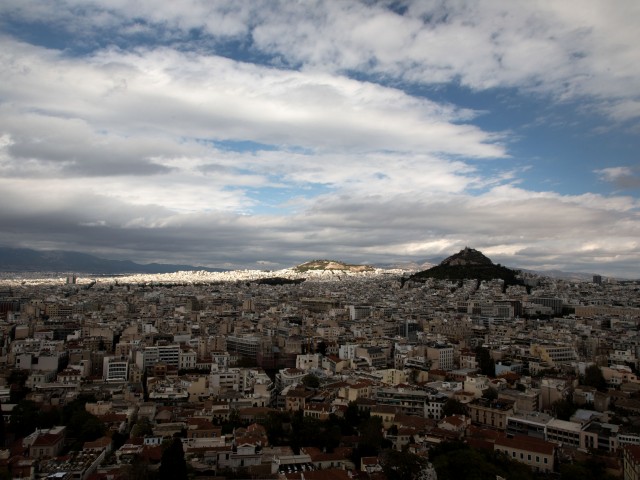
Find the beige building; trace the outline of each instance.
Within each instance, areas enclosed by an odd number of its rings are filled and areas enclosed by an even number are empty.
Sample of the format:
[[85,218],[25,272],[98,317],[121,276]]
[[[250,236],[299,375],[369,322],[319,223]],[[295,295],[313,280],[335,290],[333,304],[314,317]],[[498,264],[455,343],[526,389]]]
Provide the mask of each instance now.
[[386,429],[390,428],[394,424],[396,413],[396,408],[391,406],[385,405],[377,405],[372,407],[370,412],[372,417],[377,417],[381,418],[383,426]]
[[569,363],[577,359],[577,355],[573,346],[565,345],[552,345],[532,344],[530,348],[530,354],[535,357],[554,366],[565,363]]
[[517,411],[530,411],[528,412],[538,411],[540,406],[540,398],[541,394],[539,389],[528,389],[524,392],[514,389],[504,389],[498,392],[498,399],[514,400],[514,409]]
[[601,367],[602,374],[608,385],[614,388],[626,383],[638,383],[638,378],[627,365],[617,365],[610,367]]
[[511,459],[527,465],[536,471],[545,472],[552,472],[554,468],[554,458],[555,446],[553,443],[532,437],[522,436],[516,436],[511,438],[507,437],[497,439],[494,444],[494,451],[503,453]]
[[384,383],[395,386],[399,384],[406,384],[408,380],[406,371],[395,369],[386,369],[384,370],[378,370],[377,374],[382,375],[381,381]]
[[436,345],[434,346],[428,346],[425,352],[426,358],[432,361],[432,368],[444,370],[446,371],[453,370],[454,366],[454,351],[452,346],[448,345]]
[[476,424],[483,425],[502,430],[505,430],[507,425],[507,417],[513,415],[514,411],[513,406],[515,402],[508,400],[491,400],[480,398],[470,402],[467,406],[471,420]]
[[473,394],[475,398],[482,398],[483,392],[489,388],[489,381],[487,376],[483,375],[475,374],[470,374],[472,375],[467,375],[463,383],[463,389],[465,392],[469,392]]
[[569,395],[572,384],[568,380],[561,378],[544,377],[541,381],[540,386],[540,408],[542,411],[546,411],[550,409],[554,402],[565,398]]
[[29,449],[29,458],[49,458],[57,456],[62,450],[64,443],[66,427],[62,426],[57,426],[50,429],[38,430],[23,439],[22,444]]
[[629,445],[624,447],[623,451],[624,467],[624,480],[640,480],[640,445]]
[[372,383],[368,381],[364,380],[359,382],[339,388],[339,396],[345,399],[350,402],[357,400],[359,398],[370,398],[372,393]]

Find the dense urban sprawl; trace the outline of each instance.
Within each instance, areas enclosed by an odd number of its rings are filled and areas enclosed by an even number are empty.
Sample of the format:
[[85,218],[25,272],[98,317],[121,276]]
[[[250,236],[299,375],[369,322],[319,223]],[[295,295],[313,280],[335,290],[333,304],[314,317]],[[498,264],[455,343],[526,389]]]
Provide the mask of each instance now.
[[1,279],[0,304],[2,343],[0,389],[2,412],[2,471],[10,478],[164,478],[177,477],[170,464],[194,477],[342,479],[353,478],[436,478],[452,478],[455,468],[466,468],[440,460],[458,449],[490,453],[495,468],[512,469],[517,465],[534,475],[556,472],[566,476],[592,461],[592,472],[637,479],[640,472],[640,381],[636,375],[640,350],[640,282],[594,278],[591,283],[524,274],[524,285],[505,286],[502,281],[406,281],[407,273],[398,270],[285,272],[180,272],[175,274],[88,278],[80,275]]

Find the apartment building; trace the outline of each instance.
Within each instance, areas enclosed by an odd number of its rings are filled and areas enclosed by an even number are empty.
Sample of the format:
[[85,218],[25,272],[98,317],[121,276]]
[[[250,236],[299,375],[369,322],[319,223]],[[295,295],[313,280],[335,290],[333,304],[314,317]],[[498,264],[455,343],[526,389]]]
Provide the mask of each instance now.
[[427,404],[432,394],[423,390],[417,390],[406,388],[377,388],[374,393],[373,397],[378,405],[385,405],[395,407],[397,411],[406,414],[424,417],[428,416]]
[[103,358],[103,379],[106,381],[128,381],[129,375],[129,367],[130,361],[128,357],[120,356],[121,357],[108,356]]
[[179,368],[180,364],[180,358],[181,348],[179,344],[175,344],[171,345],[161,345],[145,347],[143,349],[136,352],[136,365],[143,371],[154,366],[158,363],[163,363],[169,366]]
[[425,352],[426,358],[432,361],[432,368],[448,371],[454,369],[454,350],[451,345],[439,344],[436,344],[426,347]]
[[623,468],[624,480],[640,480],[640,445],[628,445],[623,448]]
[[532,344],[530,347],[530,354],[544,362],[546,362],[553,366],[569,363],[577,360],[577,356],[574,347],[570,345]]
[[505,430],[507,426],[507,418],[514,414],[513,406],[515,402],[507,400],[490,400],[482,398],[478,398],[468,404],[467,406],[471,420],[476,424],[483,425],[502,430]]
[[511,437],[497,438],[494,444],[494,451],[503,453],[511,459],[527,465],[536,471],[543,472],[553,472],[556,446],[552,443],[547,441],[530,437],[517,436]]

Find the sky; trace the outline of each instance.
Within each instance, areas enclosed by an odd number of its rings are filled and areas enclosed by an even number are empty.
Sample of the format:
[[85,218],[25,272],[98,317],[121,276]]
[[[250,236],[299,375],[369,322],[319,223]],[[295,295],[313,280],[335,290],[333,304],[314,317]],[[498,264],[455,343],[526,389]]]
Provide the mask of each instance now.
[[48,250],[74,250],[114,259],[199,265],[233,269],[281,269],[319,258],[387,266],[443,258],[469,245],[499,263],[516,268],[596,273],[621,278],[640,278],[640,4],[635,0],[494,1],[216,0],[135,1],[114,0],[2,0],[0,10],[0,245]]

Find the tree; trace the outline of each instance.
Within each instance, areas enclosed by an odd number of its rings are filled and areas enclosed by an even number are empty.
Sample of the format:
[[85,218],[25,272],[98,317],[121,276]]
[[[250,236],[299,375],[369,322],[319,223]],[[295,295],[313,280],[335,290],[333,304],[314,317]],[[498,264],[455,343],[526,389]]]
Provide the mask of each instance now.
[[428,463],[426,459],[417,455],[407,452],[402,452],[395,450],[387,450],[382,459],[382,468],[387,479],[402,480],[413,480],[418,478],[422,470],[426,468]]
[[483,392],[482,397],[489,400],[496,400],[498,397],[498,390],[492,387],[489,387]]
[[134,425],[130,433],[131,437],[143,437],[146,435],[152,435],[153,431],[152,425],[150,421],[147,417],[140,417]]
[[465,405],[456,399],[450,397],[443,406],[442,411],[443,416],[460,415],[466,415],[467,411]]
[[30,389],[25,386],[25,384],[29,374],[29,370],[12,370],[7,380],[7,384],[9,385],[10,389],[10,403],[17,403],[23,400],[30,391]]
[[357,428],[364,419],[370,415],[368,411],[366,411],[367,416],[363,414],[358,407],[357,402],[351,401],[348,405],[346,410],[344,414],[344,418],[347,425],[353,429]]
[[607,391],[607,383],[604,377],[601,368],[594,364],[589,366],[585,369],[584,384],[588,386],[592,386],[600,391],[605,392]]
[[443,442],[430,450],[429,457],[436,471],[438,480],[456,480],[460,479],[483,480],[494,480],[499,476],[506,478],[515,478],[525,480],[534,478],[534,474],[528,466],[514,461],[502,453],[476,450],[461,442]]
[[291,418],[289,412],[274,411],[268,413],[266,418],[261,422],[267,431],[267,436],[270,444],[278,446],[281,445],[286,445],[290,443],[289,438],[290,426]]
[[489,349],[479,346],[475,351],[478,365],[482,374],[491,377],[495,376],[495,361],[491,357]]
[[384,438],[382,418],[375,416],[371,416],[361,421],[358,430],[360,439],[357,447],[353,450],[352,459],[356,465],[359,464],[362,457],[377,456],[381,448],[387,447],[391,447],[391,442]]
[[316,346],[316,353],[319,353],[323,355],[323,356],[326,355],[327,348],[328,348],[326,343],[324,341],[320,341]]
[[149,462],[144,456],[136,455],[131,463],[125,467],[126,478],[132,480],[150,480],[152,477],[151,473],[149,469]]
[[62,412],[62,424],[67,426],[67,434],[68,438],[72,438],[76,440],[70,447],[74,450],[80,450],[84,442],[88,441],[92,441],[104,435],[106,431],[104,423],[94,415],[86,411],[85,406],[87,402],[94,402],[96,397],[90,396],[80,396],[63,407]]
[[577,405],[573,401],[571,396],[566,397],[568,398],[561,399],[554,402],[551,406],[552,411],[555,417],[561,420],[568,421],[577,409]]
[[315,389],[319,387],[320,385],[320,378],[313,374],[309,374],[302,378],[302,383],[307,387]]
[[76,411],[67,425],[70,438],[75,438],[76,440],[74,444],[70,447],[75,450],[80,450],[85,442],[92,441],[104,436],[106,429],[104,423],[94,415],[85,411]]
[[159,480],[181,480],[187,478],[187,466],[181,439],[178,437],[174,437],[162,454],[158,475]]
[[28,400],[22,400],[14,407],[11,413],[10,428],[18,438],[31,434],[39,426],[38,421],[40,410],[35,402]]
[[237,408],[234,408],[230,410],[228,421],[227,421],[222,424],[222,433],[225,434],[231,433],[237,428],[243,425],[239,412]]
[[602,459],[591,455],[589,458],[583,461],[576,461],[570,464],[564,464],[560,466],[560,472],[562,480],[606,480],[614,478],[606,472],[606,464]]

